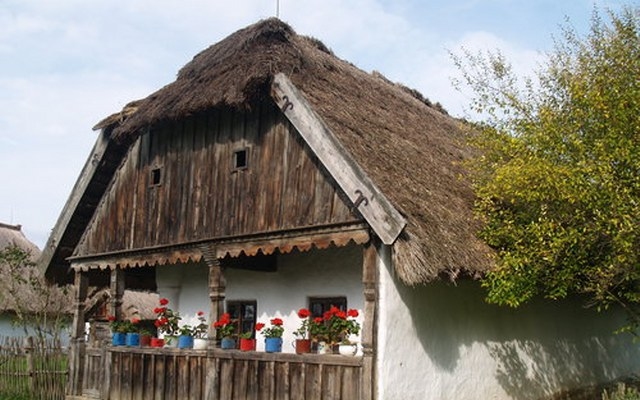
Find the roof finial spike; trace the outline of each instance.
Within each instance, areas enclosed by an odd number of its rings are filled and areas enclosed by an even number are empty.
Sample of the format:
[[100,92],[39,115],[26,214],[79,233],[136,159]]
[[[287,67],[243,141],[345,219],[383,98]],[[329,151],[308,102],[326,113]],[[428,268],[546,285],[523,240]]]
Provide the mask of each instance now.
[[280,19],[279,18],[279,8],[280,8],[279,6],[280,0],[276,0],[276,18]]

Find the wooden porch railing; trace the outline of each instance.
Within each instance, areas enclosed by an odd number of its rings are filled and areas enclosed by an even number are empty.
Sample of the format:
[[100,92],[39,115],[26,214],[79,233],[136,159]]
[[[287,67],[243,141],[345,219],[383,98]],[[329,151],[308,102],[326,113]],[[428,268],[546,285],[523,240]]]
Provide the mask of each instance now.
[[245,352],[216,349],[205,351],[169,349],[108,347],[103,349],[91,348],[86,349],[83,385],[83,397],[116,400],[154,400],[211,399],[230,400],[234,399],[261,400],[305,399],[310,400],[341,399],[348,400],[361,398],[363,376],[362,358],[334,355],[303,355],[279,353]]

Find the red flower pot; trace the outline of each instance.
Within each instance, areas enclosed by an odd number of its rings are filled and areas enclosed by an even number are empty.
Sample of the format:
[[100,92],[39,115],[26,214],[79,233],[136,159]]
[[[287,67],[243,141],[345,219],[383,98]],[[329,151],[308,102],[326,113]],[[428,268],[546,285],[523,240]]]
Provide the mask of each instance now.
[[150,345],[152,338],[150,335],[141,335],[140,338],[140,346],[142,347],[146,347],[150,346]]
[[150,343],[151,347],[157,347],[162,348],[164,345],[164,339],[156,338],[151,338],[151,339]]
[[243,351],[255,351],[256,345],[256,340],[254,339],[247,339],[241,338],[240,341],[240,350]]
[[311,340],[307,339],[297,339],[295,342],[295,350],[296,354],[302,354],[309,353],[311,348]]

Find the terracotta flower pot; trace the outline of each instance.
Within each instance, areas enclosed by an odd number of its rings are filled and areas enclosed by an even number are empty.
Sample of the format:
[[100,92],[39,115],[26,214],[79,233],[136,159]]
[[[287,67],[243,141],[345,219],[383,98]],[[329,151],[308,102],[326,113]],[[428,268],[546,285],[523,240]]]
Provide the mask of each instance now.
[[153,339],[152,337],[150,343],[151,347],[155,347],[160,348],[164,347],[164,339],[154,337]]
[[152,340],[152,336],[150,335],[140,335],[140,346],[142,347],[146,347],[150,346],[151,340]]
[[311,349],[311,340],[307,339],[296,339],[295,344],[295,350],[296,354],[302,354],[309,353]]

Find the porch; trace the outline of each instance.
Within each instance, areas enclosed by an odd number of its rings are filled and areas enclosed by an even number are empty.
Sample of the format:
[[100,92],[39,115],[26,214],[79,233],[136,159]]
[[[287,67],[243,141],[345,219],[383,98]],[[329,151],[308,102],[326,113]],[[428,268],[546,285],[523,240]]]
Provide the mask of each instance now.
[[328,399],[370,399],[372,388],[371,375],[366,374],[362,357],[332,355],[247,352],[220,349],[198,350],[114,347],[108,345],[103,347],[86,347],[81,396],[68,396],[67,399],[82,400],[95,399],[126,400],[221,399],[274,400],[291,399],[323,400]]

